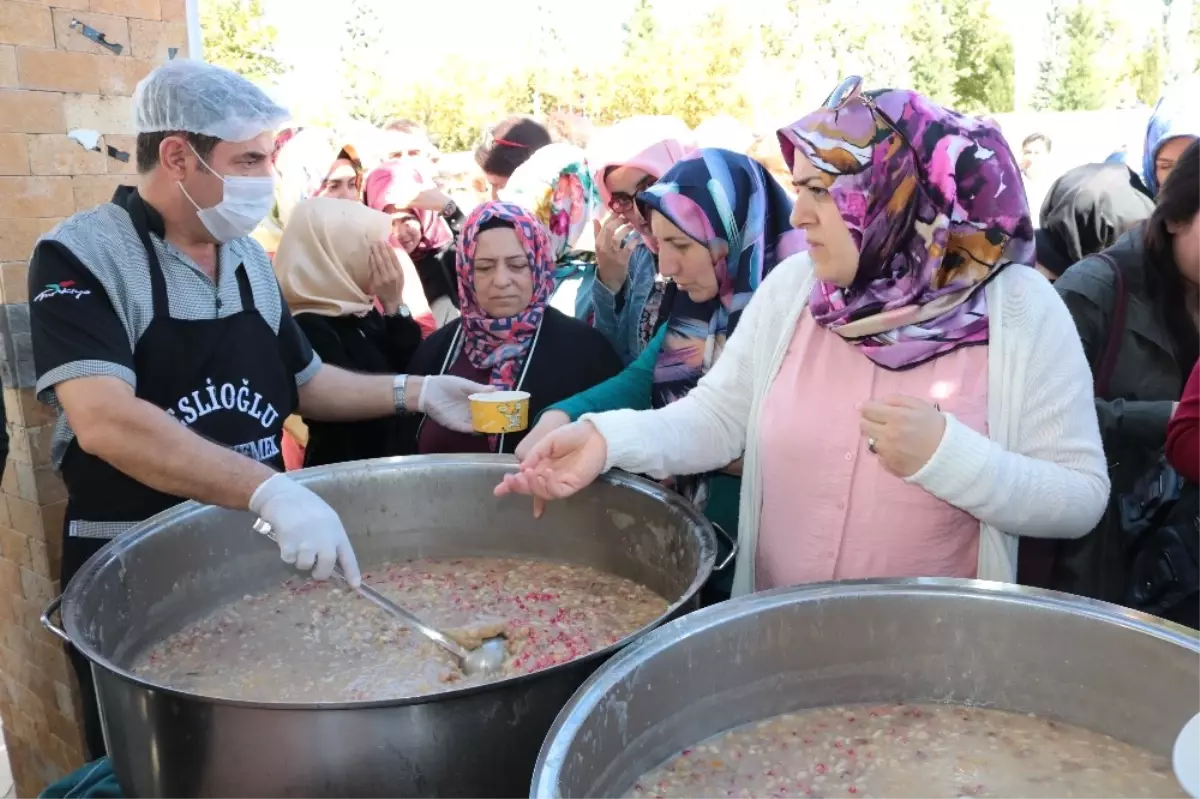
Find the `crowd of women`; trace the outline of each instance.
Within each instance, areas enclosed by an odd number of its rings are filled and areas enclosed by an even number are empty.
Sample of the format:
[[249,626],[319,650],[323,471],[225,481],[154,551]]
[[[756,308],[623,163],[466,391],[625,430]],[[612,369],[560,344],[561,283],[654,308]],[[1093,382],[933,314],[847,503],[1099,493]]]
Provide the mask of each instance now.
[[1038,213],[1031,211],[1014,156],[995,122],[957,113],[909,90],[868,91],[852,77],[770,140],[708,135],[665,116],[626,119],[582,146],[559,139],[533,118],[510,117],[486,132],[476,154],[479,199],[439,177],[435,151],[418,126],[401,121],[386,130],[387,151],[370,159],[326,130],[284,131],[276,147],[279,203],[258,237],[271,252],[287,304],[323,361],[365,372],[454,375],[531,394],[531,429],[503,436],[463,435],[418,416],[349,424],[290,422],[290,467],[416,453],[511,452],[521,464],[495,491],[533,496],[534,515],[616,467],[665,481],[703,510],[738,556],[705,587],[705,600],[814,581],[885,577],[971,577],[1049,587],[1125,604],[1197,627],[1197,480],[1200,475],[1200,226],[1200,117],[1182,94],[1164,97],[1149,124],[1143,168],[1117,163],[1079,165],[1055,182]]

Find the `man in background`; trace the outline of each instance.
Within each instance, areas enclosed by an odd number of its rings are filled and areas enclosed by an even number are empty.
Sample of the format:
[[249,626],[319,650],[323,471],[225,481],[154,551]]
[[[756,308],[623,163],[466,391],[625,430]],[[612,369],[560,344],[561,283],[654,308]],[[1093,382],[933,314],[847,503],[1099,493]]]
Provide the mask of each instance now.
[[1050,157],[1052,149],[1052,141],[1045,133],[1035,132],[1023,140],[1020,167],[1023,176],[1029,207],[1035,209],[1040,208],[1053,180],[1051,173]]

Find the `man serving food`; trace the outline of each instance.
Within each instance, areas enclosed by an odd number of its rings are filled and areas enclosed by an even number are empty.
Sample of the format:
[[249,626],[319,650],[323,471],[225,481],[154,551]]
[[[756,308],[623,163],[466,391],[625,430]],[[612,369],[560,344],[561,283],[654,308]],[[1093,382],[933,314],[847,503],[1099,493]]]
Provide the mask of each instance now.
[[[338,563],[353,585],[361,580],[356,560],[340,518],[319,496],[280,473],[282,423],[293,411],[321,421],[355,421],[410,411],[426,413],[448,428],[471,430],[468,395],[489,388],[454,376],[360,375],[323,365],[290,316],[264,249],[248,237],[272,208],[275,187],[270,164],[274,133],[288,114],[249,81],[229,71],[199,62],[177,59],[158,68],[139,84],[134,94],[138,187],[121,187],[111,202],[67,218],[37,243],[30,264],[30,316],[39,397],[59,409],[51,455],[68,488],[61,575],[64,587],[85,561],[115,535],[185,499],[253,512],[271,524],[283,560],[324,579]],[[87,741],[94,757],[104,752],[103,740],[87,661],[71,652],[84,693]]]

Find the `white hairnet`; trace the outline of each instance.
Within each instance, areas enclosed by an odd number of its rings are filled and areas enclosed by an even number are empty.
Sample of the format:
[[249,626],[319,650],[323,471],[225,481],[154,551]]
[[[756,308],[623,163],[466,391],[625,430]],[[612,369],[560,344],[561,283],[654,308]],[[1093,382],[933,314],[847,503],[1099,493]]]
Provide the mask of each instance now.
[[187,59],[176,59],[167,62],[153,71],[138,84],[133,95],[135,133],[174,131],[195,133],[227,141],[244,141],[255,137],[266,131],[274,131],[289,118],[289,113],[247,79],[229,70],[199,61]]

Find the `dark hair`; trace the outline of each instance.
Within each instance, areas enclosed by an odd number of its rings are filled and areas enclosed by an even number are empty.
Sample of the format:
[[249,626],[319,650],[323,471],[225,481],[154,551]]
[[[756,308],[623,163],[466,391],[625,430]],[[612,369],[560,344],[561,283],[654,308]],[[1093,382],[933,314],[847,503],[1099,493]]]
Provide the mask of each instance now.
[[1184,280],[1174,256],[1173,235],[1167,225],[1193,221],[1200,209],[1200,140],[1196,140],[1187,148],[1163,183],[1156,199],[1156,206],[1144,229],[1144,246],[1148,268],[1146,272],[1149,290],[1159,306],[1163,308],[1167,330],[1173,340],[1184,380],[1189,375],[1200,354],[1200,338],[1186,306]]
[[475,160],[484,172],[507,178],[540,148],[551,143],[552,137],[545,127],[529,117],[515,116],[506,119],[486,132],[483,143],[475,150]]
[[1048,135],[1039,132],[1035,132],[1024,139],[1022,143],[1022,149],[1032,144],[1039,142],[1043,142],[1048,153],[1052,151],[1052,142]]
[[481,233],[489,230],[502,228],[515,230],[515,226],[511,221],[498,217],[491,217],[479,226],[477,233]]
[[172,136],[183,136],[201,158],[207,161],[216,146],[221,140],[217,138],[188,132],[176,131],[163,131],[150,133],[141,133],[136,136],[136,158],[137,170],[139,174],[145,174],[151,172],[159,163],[159,152],[160,146],[165,139]]

